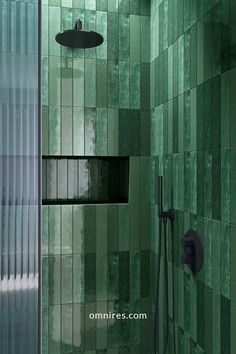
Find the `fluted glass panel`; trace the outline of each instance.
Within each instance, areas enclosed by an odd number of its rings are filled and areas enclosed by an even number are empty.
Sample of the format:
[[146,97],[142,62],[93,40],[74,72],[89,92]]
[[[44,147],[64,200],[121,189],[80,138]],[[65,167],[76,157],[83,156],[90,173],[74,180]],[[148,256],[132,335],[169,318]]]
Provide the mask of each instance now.
[[38,354],[38,317],[39,301],[38,295],[39,287],[38,247],[39,239],[38,225],[39,221],[39,175],[38,166],[39,144],[38,133],[39,129],[38,82],[38,0],[18,0],[7,1],[1,0],[0,5],[0,278],[0,353],[9,354]]

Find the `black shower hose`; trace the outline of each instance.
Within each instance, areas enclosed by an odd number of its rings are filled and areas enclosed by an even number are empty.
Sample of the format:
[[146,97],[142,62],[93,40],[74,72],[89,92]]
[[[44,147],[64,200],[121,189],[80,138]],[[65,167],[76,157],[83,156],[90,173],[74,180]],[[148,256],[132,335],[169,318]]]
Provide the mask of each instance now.
[[[169,307],[168,280],[168,267],[167,244],[167,223],[168,219],[166,217],[162,218],[159,218],[159,232],[157,264],[157,280],[156,295],[156,299],[154,317],[154,330],[153,334],[154,342],[154,350],[153,354],[158,354],[156,337],[157,335],[157,326],[158,306],[159,302],[160,280],[161,257],[162,235],[162,222],[163,220],[164,230],[163,255],[164,255],[164,271],[165,293],[165,327],[166,329],[164,339],[163,352],[161,353],[165,354],[167,353],[169,338],[169,316],[168,311]],[[173,324],[175,323],[174,312],[174,285],[173,262],[173,224],[171,221],[172,250],[172,293],[173,315]],[[175,347],[175,332],[173,335],[173,341],[174,353],[170,354],[176,354]]]

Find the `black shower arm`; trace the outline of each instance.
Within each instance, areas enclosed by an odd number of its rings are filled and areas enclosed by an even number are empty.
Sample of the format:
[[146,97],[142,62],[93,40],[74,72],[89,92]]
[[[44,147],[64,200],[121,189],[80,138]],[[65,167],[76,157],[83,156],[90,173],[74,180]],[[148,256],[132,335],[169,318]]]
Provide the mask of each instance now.
[[163,178],[162,176],[158,176],[158,180],[157,183],[158,189],[157,193],[158,193],[157,197],[158,199],[158,214],[159,218],[169,219],[170,220],[174,220],[174,213],[173,209],[169,209],[168,211],[163,211]]

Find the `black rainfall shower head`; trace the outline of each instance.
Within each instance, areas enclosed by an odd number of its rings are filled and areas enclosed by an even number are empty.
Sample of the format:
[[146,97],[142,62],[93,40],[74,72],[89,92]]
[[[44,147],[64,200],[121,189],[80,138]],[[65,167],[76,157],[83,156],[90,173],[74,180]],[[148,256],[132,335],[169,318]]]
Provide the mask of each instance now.
[[73,29],[66,30],[57,34],[55,38],[58,43],[64,46],[72,48],[90,48],[98,46],[102,44],[104,39],[102,35],[98,33],[93,31],[83,30],[82,27],[82,22],[79,18],[76,22],[75,28]]

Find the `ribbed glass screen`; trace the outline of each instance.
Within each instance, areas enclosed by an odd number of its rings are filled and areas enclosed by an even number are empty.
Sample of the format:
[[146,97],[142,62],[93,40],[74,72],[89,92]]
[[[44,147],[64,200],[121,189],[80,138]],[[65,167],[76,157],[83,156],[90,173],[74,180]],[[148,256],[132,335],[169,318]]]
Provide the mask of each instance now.
[[38,301],[39,281],[38,252],[39,234],[38,230],[39,196],[38,190],[39,182],[38,163],[39,159],[38,136],[39,118],[38,93],[38,0],[22,0],[8,1],[0,0],[0,135],[0,277],[0,353],[9,354],[17,353],[26,354],[33,354],[38,353],[38,315],[39,311]]

